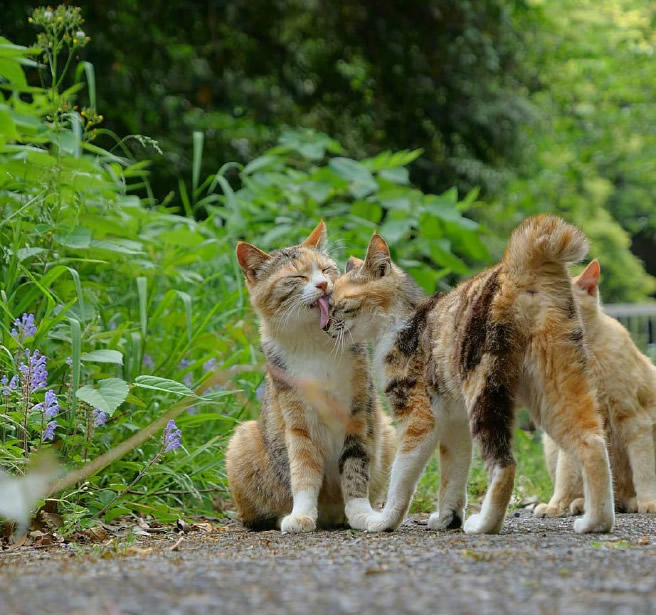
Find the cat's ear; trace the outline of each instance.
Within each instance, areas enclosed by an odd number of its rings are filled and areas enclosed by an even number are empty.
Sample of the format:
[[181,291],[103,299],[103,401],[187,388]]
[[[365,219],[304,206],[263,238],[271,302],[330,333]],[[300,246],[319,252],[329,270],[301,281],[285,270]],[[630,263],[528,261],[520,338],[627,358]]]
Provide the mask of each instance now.
[[327,235],[327,231],[326,226],[322,219],[305,241],[300,245],[307,247],[311,247],[320,250],[324,247]]
[[364,263],[364,267],[375,277],[382,277],[388,274],[391,269],[391,259],[389,249],[384,239],[379,234],[374,233],[369,243],[366,256]]
[[573,281],[576,285],[587,292],[591,296],[597,296],[600,273],[600,266],[598,260],[594,258],[580,275],[574,278]]
[[271,257],[271,256],[254,246],[248,243],[240,241],[237,245],[236,250],[237,257],[239,264],[247,279],[251,282],[255,282],[257,278],[257,272]]
[[347,262],[345,272],[347,273],[352,270],[356,268],[358,268],[362,266],[364,262],[362,259],[357,258],[353,256],[350,256]]

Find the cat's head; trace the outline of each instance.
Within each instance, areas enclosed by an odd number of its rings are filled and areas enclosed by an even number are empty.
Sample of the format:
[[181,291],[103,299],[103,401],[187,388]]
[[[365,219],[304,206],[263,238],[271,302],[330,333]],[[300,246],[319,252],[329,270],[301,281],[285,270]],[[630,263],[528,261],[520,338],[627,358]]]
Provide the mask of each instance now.
[[582,273],[572,279],[573,292],[581,313],[584,323],[597,315],[600,305],[599,292],[600,266],[598,261],[595,259],[588,264]]
[[336,263],[325,254],[326,225],[322,220],[302,244],[267,253],[246,242],[238,242],[236,249],[237,259],[245,277],[252,304],[263,322],[269,323],[274,331],[282,332],[288,329],[297,332],[299,327],[315,325],[318,331],[328,323],[329,299],[335,281],[339,274]]
[[331,320],[326,330],[331,336],[356,343],[372,340],[382,333],[388,321],[386,316],[397,313],[405,307],[419,301],[423,294],[411,278],[392,262],[388,246],[382,237],[375,233],[372,237],[364,260],[352,257],[348,261],[345,273],[336,280],[332,300]]

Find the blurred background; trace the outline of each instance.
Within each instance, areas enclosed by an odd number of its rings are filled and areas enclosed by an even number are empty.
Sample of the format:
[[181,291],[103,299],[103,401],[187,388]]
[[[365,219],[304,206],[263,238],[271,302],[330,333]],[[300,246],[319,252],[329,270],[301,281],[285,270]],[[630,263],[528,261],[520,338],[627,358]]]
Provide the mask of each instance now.
[[[157,418],[178,399],[197,394],[194,405],[178,418],[183,456],[156,437],[96,475],[84,489],[66,493],[57,504],[67,533],[127,515],[149,514],[162,521],[176,520],[180,510],[217,515],[230,508],[223,464],[225,444],[236,422],[258,415],[263,376],[257,326],[234,254],[234,243],[242,238],[268,250],[300,242],[322,217],[327,221],[332,253],[342,265],[350,252],[361,256],[375,228],[389,241],[395,259],[428,291],[443,290],[501,258],[508,234],[526,215],[554,212],[583,228],[602,267],[601,294],[607,304],[633,304],[615,309],[643,349],[654,343],[656,312],[650,303],[656,290],[656,3],[643,0],[340,0],[97,1],[46,7],[11,0],[3,5],[0,27],[0,367],[4,409],[0,408],[0,467],[20,473],[30,452],[54,446],[71,467],[81,467]],[[538,437],[518,430],[519,478],[514,501],[550,493]],[[27,350],[47,356],[47,382],[26,398],[17,385]],[[440,476],[433,461],[415,500],[415,510],[430,510]],[[479,461],[470,480],[470,497],[481,496],[487,479]]]
[[[302,127],[325,133],[340,143],[349,157],[360,158],[388,150],[422,148],[423,155],[409,166],[412,182],[426,192],[442,192],[454,186],[463,194],[477,187],[479,202],[467,213],[493,230],[490,244],[496,257],[509,230],[523,217],[537,211],[559,212],[583,227],[593,241],[593,254],[602,257],[604,298],[608,301],[641,301],[654,292],[656,219],[653,215],[656,171],[656,65],[654,61],[656,3],[637,0],[437,0],[372,2],[347,0],[329,4],[316,0],[248,0],[175,2],[119,0],[110,3],[88,2],[81,6],[92,41],[79,55],[94,64],[98,80],[97,105],[105,117],[104,126],[121,135],[145,134],[159,141],[161,155],[132,140],[134,156],[152,159],[151,185],[158,200],[178,189],[177,177],[191,174],[193,130],[204,132],[203,176],[213,172],[226,161],[247,162],[277,142],[284,129]],[[27,3],[10,2],[4,10],[0,32],[15,42],[29,45],[34,38]]]

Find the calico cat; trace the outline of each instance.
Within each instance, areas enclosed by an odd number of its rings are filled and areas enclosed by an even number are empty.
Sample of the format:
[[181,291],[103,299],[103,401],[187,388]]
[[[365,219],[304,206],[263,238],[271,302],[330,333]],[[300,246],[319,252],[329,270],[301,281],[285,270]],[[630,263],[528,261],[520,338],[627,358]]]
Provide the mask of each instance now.
[[[600,409],[606,428],[611,468],[615,487],[615,505],[618,510],[629,512],[656,513],[656,463],[654,449],[656,434],[656,368],[648,358],[639,351],[628,332],[618,321],[604,313],[601,307],[598,290],[600,266],[594,259],[581,274],[573,279],[573,291],[582,318],[589,355],[589,368],[595,383]],[[539,504],[534,511],[537,517],[577,514],[583,511],[583,488],[579,468],[572,458],[561,450],[546,433],[543,440],[548,469],[554,485],[554,492],[549,504]]]
[[438,511],[428,520],[431,529],[457,528],[462,524],[466,502],[466,486],[471,458],[471,435],[478,443],[488,470],[490,483],[480,513],[468,517],[463,529],[470,534],[500,532],[513,487],[515,468],[512,445],[514,411],[520,401],[529,400],[534,418],[561,447],[571,453],[583,468],[587,513],[573,525],[578,533],[611,531],[614,524],[613,496],[604,432],[588,368],[580,317],[572,293],[566,265],[581,260],[587,252],[587,242],[580,230],[553,216],[541,215],[525,220],[511,235],[502,262],[457,286],[451,293],[424,298],[413,280],[392,262],[385,240],[374,233],[364,261],[350,260],[346,273],[336,281],[333,296],[334,305],[327,331],[334,336],[348,334],[355,342],[374,341],[377,366],[383,376],[386,394],[400,426],[398,452],[393,465],[385,510],[371,513],[364,526],[371,531],[395,529],[403,520],[420,476],[439,440],[441,479]]
[[313,531],[318,523],[326,526],[343,524],[345,516],[351,527],[362,528],[363,520],[373,512],[371,505],[384,491],[395,450],[395,433],[382,409],[374,387],[366,344],[337,344],[322,331],[328,320],[328,302],[338,271],[335,263],[323,252],[326,230],[323,220],[302,244],[268,253],[241,241],[237,246],[237,257],[244,274],[252,304],[259,317],[262,347],[267,363],[266,383],[260,419],[240,424],[230,440],[226,457],[228,481],[240,520],[251,529],[279,528],[290,533]]

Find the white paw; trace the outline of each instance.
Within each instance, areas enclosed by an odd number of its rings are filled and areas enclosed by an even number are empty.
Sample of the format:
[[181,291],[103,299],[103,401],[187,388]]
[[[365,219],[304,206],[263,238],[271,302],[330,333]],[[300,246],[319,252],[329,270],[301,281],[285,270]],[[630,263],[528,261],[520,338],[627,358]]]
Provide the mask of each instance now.
[[284,517],[281,523],[281,529],[282,533],[296,533],[311,532],[316,529],[316,521],[313,517],[306,515],[297,515],[291,514],[285,517]]
[[639,513],[656,513],[656,501],[642,501],[638,500],[637,507]]
[[614,513],[611,512],[611,514],[593,517],[587,513],[582,517],[578,519],[574,522],[574,531],[579,534],[588,533],[606,533],[612,531],[614,524]]
[[462,527],[462,520],[464,516],[464,511],[460,510],[456,511],[449,509],[440,513],[433,513],[428,520],[428,528],[432,530],[440,531],[454,529],[458,529]]
[[366,521],[364,529],[369,532],[374,532],[393,531],[399,526],[402,520],[396,520],[382,513],[374,512],[369,514]]
[[481,513],[479,513],[468,517],[464,525],[464,532],[467,534],[495,534],[499,533],[503,524],[503,516],[500,522],[496,522],[492,519],[488,519]]
[[569,508],[570,514],[575,516],[580,515],[584,513],[584,498],[575,498],[570,504]]
[[536,505],[534,512],[534,516],[538,518],[554,518],[563,517],[567,516],[568,512],[567,508],[562,508],[543,503]]

